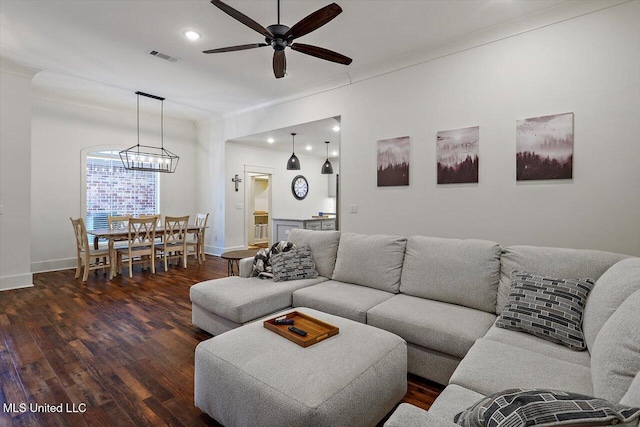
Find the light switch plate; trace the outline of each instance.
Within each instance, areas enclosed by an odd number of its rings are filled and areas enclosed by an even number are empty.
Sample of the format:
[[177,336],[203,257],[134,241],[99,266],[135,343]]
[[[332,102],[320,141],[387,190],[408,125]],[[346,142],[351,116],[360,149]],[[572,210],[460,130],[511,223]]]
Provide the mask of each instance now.
[[358,213],[358,205],[356,204],[351,204],[350,207],[351,208],[350,211],[352,213]]
[[238,210],[242,210],[243,208],[243,204],[241,203],[236,203],[236,209]]

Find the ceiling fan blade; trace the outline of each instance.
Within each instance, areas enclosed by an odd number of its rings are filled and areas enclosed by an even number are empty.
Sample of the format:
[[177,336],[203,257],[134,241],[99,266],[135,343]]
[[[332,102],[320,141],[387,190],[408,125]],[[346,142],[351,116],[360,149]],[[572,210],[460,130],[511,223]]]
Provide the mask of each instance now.
[[211,0],[211,3],[227,14],[250,28],[265,36],[265,37],[274,38],[274,35],[268,30],[252,19],[235,9],[219,0]]
[[352,62],[352,59],[339,53],[323,48],[316,46],[298,43],[294,43],[290,47],[294,50],[299,52],[305,54],[329,61],[338,63],[348,65]]
[[202,52],[206,54],[216,53],[229,52],[257,48],[261,47],[270,46],[265,43],[255,43],[253,44],[247,44],[234,46],[215,49],[206,50]]
[[283,78],[286,73],[286,58],[284,50],[279,50],[281,51],[275,50],[273,58],[273,66],[274,74],[276,78]]
[[332,3],[312,13],[298,22],[285,33],[284,37],[285,39],[292,35],[294,38],[298,38],[315,30],[332,20],[342,12],[341,7],[335,3]]

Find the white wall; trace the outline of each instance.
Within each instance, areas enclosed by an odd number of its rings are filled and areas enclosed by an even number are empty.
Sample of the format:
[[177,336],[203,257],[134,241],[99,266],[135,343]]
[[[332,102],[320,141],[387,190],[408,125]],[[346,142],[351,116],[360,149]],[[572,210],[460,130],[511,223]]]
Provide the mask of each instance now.
[[[286,170],[286,164],[291,154],[267,149],[256,149],[227,142],[225,154],[225,164],[227,179],[225,185],[226,194],[225,203],[226,212],[225,235],[225,250],[230,250],[246,248],[246,239],[247,233],[245,219],[246,201],[250,194],[250,184],[244,172],[264,172],[271,173],[271,184],[272,206],[269,218],[309,218],[321,211],[327,211],[331,205],[328,195],[328,181],[326,175],[321,175],[321,168],[325,159],[298,152],[296,154],[300,160],[301,171]],[[291,182],[296,175],[304,175],[309,184],[309,192],[305,200],[298,200],[293,197],[291,190]],[[239,191],[235,193],[235,186],[231,179],[236,173],[244,180],[239,185]]]
[[[337,89],[226,118],[220,126],[221,135],[214,142],[219,145],[228,139],[333,116],[341,116],[341,227],[342,231],[489,239],[505,245],[526,244],[597,249],[640,255],[640,142],[640,2],[634,1],[573,18],[510,37],[504,36],[491,43],[478,42],[478,46]],[[515,122],[519,119],[566,112],[575,112],[574,176],[572,181],[515,183]],[[480,181],[478,185],[436,185],[435,136],[437,131],[480,125]],[[376,140],[406,135],[411,137],[410,187],[376,188]],[[359,213],[350,214],[350,204],[358,204]],[[236,172],[227,166],[227,176]]]
[[198,211],[209,213],[208,228],[205,233],[205,252],[217,254],[224,252],[225,242],[225,213],[224,209],[225,185],[225,145],[222,134],[223,126],[217,118],[201,119],[196,122],[197,134],[197,179]]
[[[69,217],[78,217],[82,215],[81,183],[84,172],[82,168],[82,152],[110,147],[123,149],[136,144],[136,111],[114,111],[49,100],[35,99],[34,103],[32,125],[31,181],[32,227],[32,268],[34,272],[71,267],[75,265],[75,243]],[[197,208],[197,178],[196,163],[197,143],[195,123],[185,120],[177,120],[165,117],[164,124],[164,146],[181,157],[175,174],[160,174],[160,213],[164,215],[195,215]],[[150,128],[157,129],[159,116],[141,116],[141,124],[148,123]],[[151,131],[141,127],[141,134],[148,136]]]
[[0,290],[32,286],[30,230],[31,212],[30,187],[31,156],[31,80],[37,71],[1,60],[0,67],[0,203],[1,207],[0,218]]

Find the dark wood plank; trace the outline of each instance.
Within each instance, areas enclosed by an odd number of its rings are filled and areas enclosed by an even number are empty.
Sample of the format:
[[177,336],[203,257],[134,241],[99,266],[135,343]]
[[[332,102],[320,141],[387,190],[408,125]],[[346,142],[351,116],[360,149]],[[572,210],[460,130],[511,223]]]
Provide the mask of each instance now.
[[[34,274],[34,287],[2,292],[0,300],[0,403],[22,403],[87,405],[85,413],[0,413],[0,426],[160,426],[221,426],[196,408],[193,399],[194,350],[197,344],[212,336],[191,324],[190,286],[201,281],[227,276],[227,262],[217,257],[209,256],[201,266],[190,258],[188,269],[172,266],[167,273],[160,271],[154,275],[135,266],[133,278],[119,276],[110,282],[103,274],[90,274],[87,283],[74,279],[74,270]],[[410,375],[405,401],[427,409],[443,387]]]

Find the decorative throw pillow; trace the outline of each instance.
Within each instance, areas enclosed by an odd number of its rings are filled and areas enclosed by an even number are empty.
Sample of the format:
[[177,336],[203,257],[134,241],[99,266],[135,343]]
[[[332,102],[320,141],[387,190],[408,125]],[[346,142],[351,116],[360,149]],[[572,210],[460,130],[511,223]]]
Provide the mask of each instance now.
[[594,281],[590,279],[561,279],[544,277],[521,271],[512,271],[510,292],[502,313],[496,321],[496,326],[512,330],[526,332],[544,339],[565,345],[574,350],[580,351],[587,349],[581,327],[583,314],[587,297],[594,285]]
[[291,250],[287,252],[279,253],[272,256],[271,261],[273,269],[273,281],[284,281],[311,278],[316,278],[318,274],[315,268],[315,265],[310,248],[307,246],[302,246]]
[[563,391],[543,390],[510,389],[486,397],[454,417],[454,422],[462,426],[475,427],[554,426],[604,426],[633,421],[640,416],[640,408],[631,408],[623,405],[610,403],[606,400]]
[[271,256],[278,253],[289,251],[296,247],[293,243],[285,241],[276,242],[270,249],[261,248],[257,253],[254,258],[250,277],[273,278],[271,260]]

